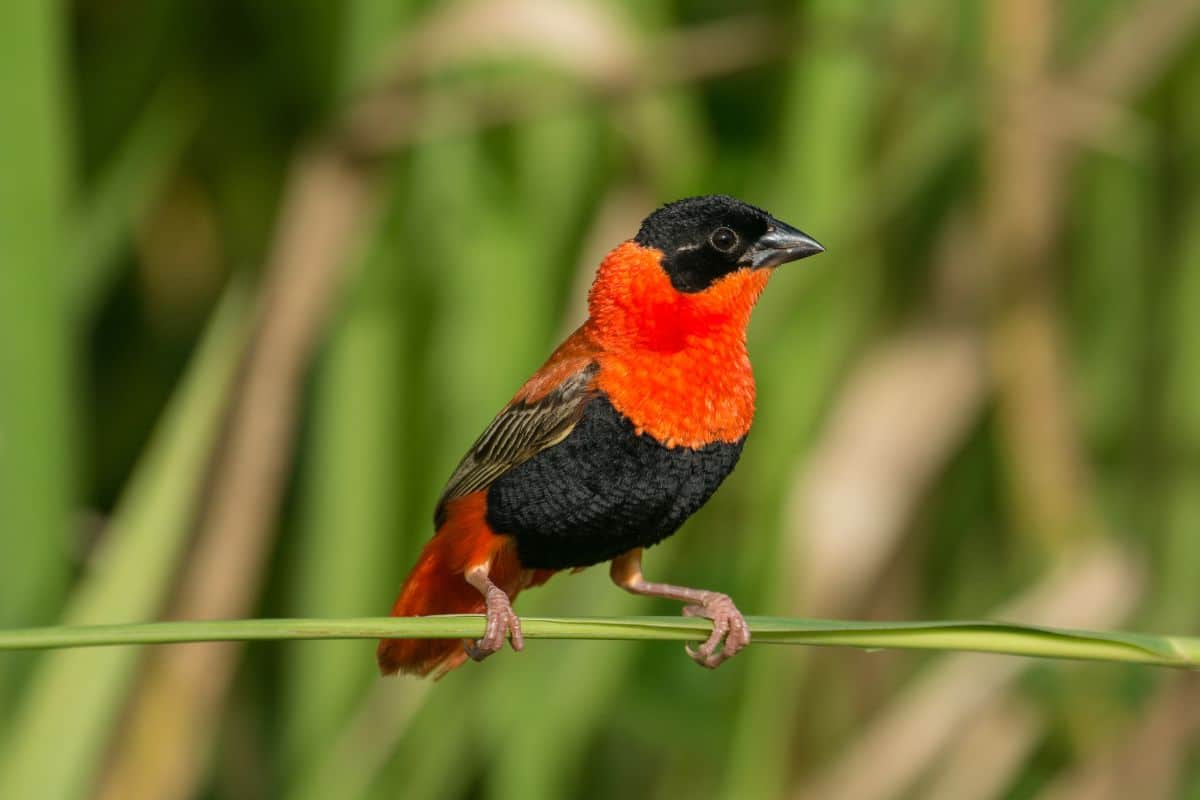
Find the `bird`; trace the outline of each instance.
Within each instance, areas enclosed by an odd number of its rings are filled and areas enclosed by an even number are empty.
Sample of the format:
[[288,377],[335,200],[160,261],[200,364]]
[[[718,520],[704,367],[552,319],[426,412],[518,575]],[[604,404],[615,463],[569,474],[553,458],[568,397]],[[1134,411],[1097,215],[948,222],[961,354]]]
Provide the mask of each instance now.
[[610,562],[611,581],[628,592],[683,602],[683,614],[712,620],[711,635],[686,653],[703,667],[714,668],[743,649],[752,639],[746,620],[726,593],[646,581],[642,569],[643,551],[671,535],[707,501],[736,466],[754,416],[755,383],[746,345],[747,324],[758,298],[778,266],[824,252],[817,240],[757,207],[725,194],[684,198],[660,207],[644,219],[635,236],[612,249],[602,260],[588,294],[588,317],[522,386],[467,451],[436,502],[433,537],[424,545],[391,610],[398,617],[469,613],[486,615],[484,634],[477,640],[391,638],[380,641],[376,657],[381,674],[444,675],[470,659],[480,661],[502,649],[506,639],[517,652],[524,648],[520,622],[512,604],[520,591],[543,584],[555,573]]

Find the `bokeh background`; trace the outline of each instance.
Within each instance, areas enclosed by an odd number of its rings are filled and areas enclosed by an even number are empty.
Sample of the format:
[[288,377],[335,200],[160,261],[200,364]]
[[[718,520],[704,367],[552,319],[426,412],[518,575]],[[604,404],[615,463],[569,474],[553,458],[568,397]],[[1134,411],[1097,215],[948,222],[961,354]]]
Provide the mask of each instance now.
[[[747,613],[887,619],[987,618],[1173,633],[1200,632],[1200,3],[1195,0],[904,0],[717,3],[713,0],[311,0],[247,3],[234,0],[6,0],[0,7],[0,626],[190,618],[381,615],[431,527],[431,505],[464,448],[564,333],[579,322],[593,265],[661,201],[722,190],[764,206],[822,240],[826,255],[779,270],[749,333],[760,387],[760,414],[738,472],[680,534],[647,555],[652,576],[729,591]],[[756,647],[713,674],[695,668],[673,644],[538,641],[432,684],[376,678],[371,641],[123,648],[0,656],[0,796],[7,798],[897,798],[1200,798],[1200,680],[1177,672],[996,657]],[[551,615],[674,613],[675,605],[625,597],[595,568],[521,597],[520,612]]]

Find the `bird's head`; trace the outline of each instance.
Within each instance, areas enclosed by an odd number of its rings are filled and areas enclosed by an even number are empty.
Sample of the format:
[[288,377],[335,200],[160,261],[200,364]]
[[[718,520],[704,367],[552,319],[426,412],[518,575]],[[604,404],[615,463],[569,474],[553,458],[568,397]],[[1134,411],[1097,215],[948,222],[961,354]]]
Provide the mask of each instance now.
[[677,349],[690,339],[706,336],[716,326],[744,329],[751,309],[774,267],[823,252],[824,248],[810,236],[754,206],[723,194],[686,198],[661,207],[644,219],[636,236],[613,250],[602,263],[588,301],[595,328],[610,342],[628,342],[657,349]]
[[704,291],[722,277],[739,270],[766,269],[823,252],[824,248],[812,238],[759,208],[725,195],[709,195],[683,199],[661,207],[645,219],[633,241],[640,245],[661,252],[661,263],[674,288],[680,292],[693,293]]

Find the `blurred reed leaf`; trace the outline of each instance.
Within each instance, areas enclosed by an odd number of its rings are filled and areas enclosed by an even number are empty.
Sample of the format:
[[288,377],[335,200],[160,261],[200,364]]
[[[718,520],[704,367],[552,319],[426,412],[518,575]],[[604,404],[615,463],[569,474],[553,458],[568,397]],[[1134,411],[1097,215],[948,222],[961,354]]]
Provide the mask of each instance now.
[[1168,324],[1171,357],[1165,394],[1166,400],[1164,430],[1169,432],[1168,447],[1173,468],[1167,489],[1165,528],[1160,556],[1163,569],[1160,605],[1163,614],[1154,618],[1165,624],[1187,626],[1184,630],[1200,628],[1200,617],[1197,613],[1196,587],[1200,585],[1200,487],[1200,369],[1200,312],[1200,226],[1200,202],[1196,202],[1182,217],[1184,235],[1177,252],[1173,275],[1174,286],[1169,293]]
[[[303,615],[370,613],[386,595],[399,549],[396,534],[403,529],[405,461],[401,447],[406,377],[410,372],[403,333],[405,306],[394,272],[403,252],[393,236],[380,232],[364,247],[364,262],[345,294],[344,308],[335,316],[317,372],[311,437],[313,458],[303,462],[306,491],[290,584],[290,608]],[[348,644],[319,650],[295,648],[285,688],[284,762],[292,773],[324,758],[328,743],[352,720],[351,712],[375,671],[363,647]],[[378,78],[387,41],[396,36],[399,20],[409,12],[410,3],[354,0],[343,5],[339,87],[347,96]],[[396,229],[385,224],[380,231]]]
[[1081,217],[1077,236],[1083,250],[1081,263],[1088,265],[1072,277],[1073,289],[1069,296],[1074,310],[1076,365],[1080,419],[1089,440],[1096,446],[1112,446],[1116,438],[1128,432],[1123,423],[1140,401],[1144,381],[1129,379],[1144,367],[1139,358],[1146,344],[1146,284],[1138,255],[1150,248],[1149,212],[1151,184],[1145,166],[1099,156],[1083,178],[1077,209]]
[[[425,388],[440,400],[436,411],[444,416],[439,461],[429,466],[439,476],[449,475],[461,454],[501,405],[544,358],[555,323],[555,266],[540,254],[542,238],[536,223],[503,198],[511,196],[497,164],[486,158],[485,142],[476,137],[458,137],[423,145],[413,153],[412,204],[422,236],[412,241],[413,267],[422,271],[439,295],[439,305],[454,314],[438,317],[427,354],[436,384]],[[513,309],[521,309],[521,319],[514,317]],[[494,269],[499,262],[508,266],[503,270]]]
[[[248,304],[243,288],[235,285],[223,300],[193,361],[108,526],[92,570],[73,591],[65,617],[69,624],[84,625],[102,621],[146,619],[159,612],[184,547],[210,454],[216,440],[227,394],[248,335]],[[88,655],[68,651],[48,656],[40,663],[18,712],[12,717],[0,757],[0,797],[34,797],[56,800],[84,797],[104,750],[123,697],[139,663],[139,653],[131,650],[105,650]]]
[[[481,682],[449,676],[439,684],[455,688],[429,692],[421,709],[396,743],[393,758],[377,776],[364,796],[373,800],[389,800],[395,796],[397,787],[402,786],[406,800],[436,800],[461,796],[475,778],[484,756],[479,726],[474,724],[489,704]],[[463,768],[463,753],[471,754],[473,767]]]
[[622,113],[628,132],[627,146],[633,159],[646,167],[646,181],[658,197],[675,198],[714,191],[711,185],[698,183],[695,176],[709,173],[715,158],[702,117],[702,110],[693,91],[683,87],[642,93],[631,98]]
[[387,54],[387,45],[395,39],[402,20],[411,14],[415,3],[410,0],[349,0],[342,4],[343,14],[343,30],[340,43],[342,52],[340,62],[338,83],[344,93],[351,93],[358,87],[369,83],[384,65]]
[[[387,273],[404,261],[403,248],[391,237],[380,237],[336,322],[316,378],[311,449],[302,520],[291,578],[291,609],[302,616],[359,615],[383,610],[396,587],[391,585],[400,557],[407,467],[401,425],[405,415],[405,377],[409,372],[403,325],[404,305]],[[290,764],[302,764],[317,756],[340,729],[376,672],[369,651],[356,642],[324,648],[294,648],[288,680],[288,720],[284,727]]]
[[1194,455],[1200,448],[1200,369],[1196,369],[1200,361],[1200,287],[1200,219],[1200,200],[1196,201],[1181,217],[1183,235],[1176,254],[1172,279],[1173,284],[1168,293],[1168,310],[1172,340],[1169,384],[1166,399],[1167,428],[1176,433],[1180,442]]
[[[574,250],[582,222],[592,210],[592,198],[600,182],[600,166],[589,157],[604,145],[602,123],[596,114],[572,109],[558,114],[532,119],[513,132],[514,171],[513,190],[521,206],[523,218],[538,221],[531,229],[533,239],[528,257],[542,261],[554,287],[569,285],[576,254]],[[558,293],[547,295],[546,313],[553,315],[559,311]]]
[[[0,625],[47,623],[58,612],[67,583],[72,545],[70,512],[73,498],[73,419],[68,406],[72,369],[61,265],[64,254],[62,230],[69,201],[69,186],[73,153],[67,112],[65,24],[55,5],[35,0],[16,0],[0,5],[0,104],[4,118],[0,126]],[[0,717],[8,717],[8,696],[25,662],[10,659],[0,666]]]
[[88,319],[115,279],[121,248],[126,245],[133,227],[159,195],[200,120],[200,105],[197,99],[176,83],[168,82],[157,90],[113,156],[87,193],[77,214],[68,265],[67,297],[70,310],[77,319]]

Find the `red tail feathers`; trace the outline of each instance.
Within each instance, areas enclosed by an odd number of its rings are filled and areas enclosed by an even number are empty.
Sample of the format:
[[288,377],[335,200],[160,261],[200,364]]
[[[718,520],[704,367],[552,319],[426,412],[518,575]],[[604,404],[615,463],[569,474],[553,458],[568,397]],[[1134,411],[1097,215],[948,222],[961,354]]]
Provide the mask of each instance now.
[[[485,613],[484,597],[464,579],[466,570],[482,565],[490,565],[489,574],[492,581],[514,599],[522,588],[542,583],[550,577],[550,571],[532,571],[521,568],[512,539],[493,532],[486,522],[486,492],[480,491],[449,502],[446,506],[446,520],[424,548],[393,606],[392,616],[425,616],[438,614]],[[452,639],[388,639],[380,641],[377,651],[377,661],[382,674],[405,673],[427,675],[435,671],[438,678],[461,664],[467,658],[460,641]]]

